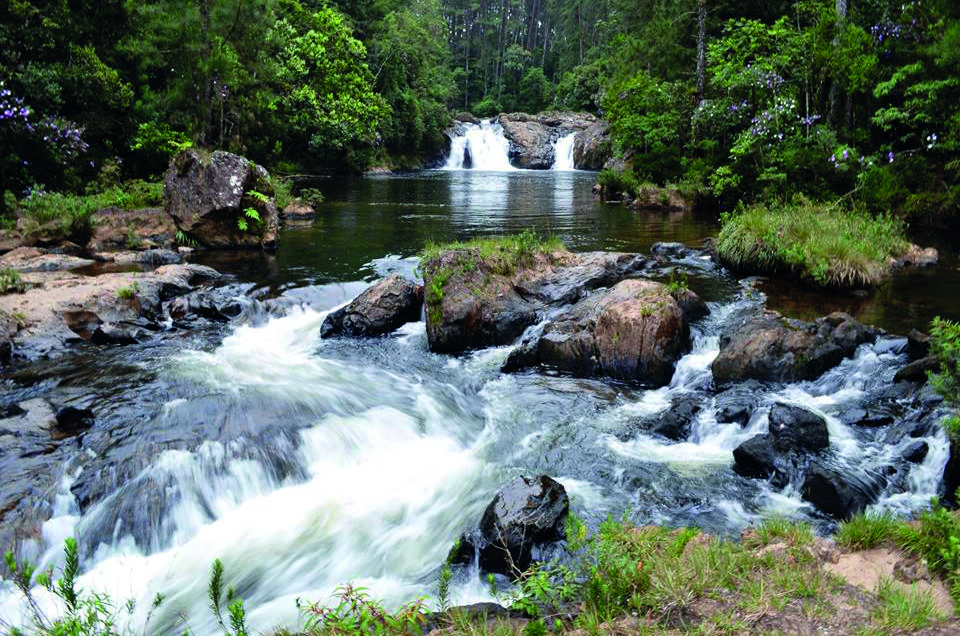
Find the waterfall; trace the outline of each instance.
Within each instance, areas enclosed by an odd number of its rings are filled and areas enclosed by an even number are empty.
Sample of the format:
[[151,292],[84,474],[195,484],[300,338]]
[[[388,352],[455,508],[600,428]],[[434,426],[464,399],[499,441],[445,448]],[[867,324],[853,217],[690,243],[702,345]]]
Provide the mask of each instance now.
[[443,169],[450,170],[470,169],[492,171],[510,171],[515,169],[509,162],[509,143],[503,134],[503,128],[497,123],[483,121],[480,125],[468,123],[463,125],[462,133],[452,138],[451,143],[451,153]]
[[575,170],[574,159],[574,145],[577,132],[574,132],[557,139],[554,143],[555,157],[555,162],[552,167],[553,170]]

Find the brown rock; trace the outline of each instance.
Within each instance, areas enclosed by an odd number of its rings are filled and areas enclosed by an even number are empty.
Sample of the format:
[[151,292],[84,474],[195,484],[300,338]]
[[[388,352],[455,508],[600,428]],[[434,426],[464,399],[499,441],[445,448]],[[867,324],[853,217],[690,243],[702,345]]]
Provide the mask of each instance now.
[[390,333],[405,323],[419,320],[423,299],[423,290],[400,274],[393,274],[375,284],[363,292],[348,305],[328,314],[321,327],[321,337],[325,338],[342,335],[352,337],[373,337]]

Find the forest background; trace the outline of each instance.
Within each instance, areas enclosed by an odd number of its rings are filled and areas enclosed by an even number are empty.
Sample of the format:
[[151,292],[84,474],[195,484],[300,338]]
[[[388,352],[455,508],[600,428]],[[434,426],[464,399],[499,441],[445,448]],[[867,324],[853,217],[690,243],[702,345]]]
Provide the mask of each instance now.
[[28,0],[4,0],[0,10],[0,213],[10,216],[20,201],[47,191],[94,193],[134,179],[156,180],[174,153],[190,144],[238,152],[280,174],[361,171],[375,165],[415,167],[441,155],[449,142],[443,132],[459,111],[485,117],[502,112],[560,109],[593,112],[611,123],[613,153],[625,158],[629,178],[661,184],[682,182],[712,194],[722,203],[797,198],[854,200],[871,211],[937,223],[957,218],[960,184],[960,7],[951,0],[821,0],[756,2],[725,0]]

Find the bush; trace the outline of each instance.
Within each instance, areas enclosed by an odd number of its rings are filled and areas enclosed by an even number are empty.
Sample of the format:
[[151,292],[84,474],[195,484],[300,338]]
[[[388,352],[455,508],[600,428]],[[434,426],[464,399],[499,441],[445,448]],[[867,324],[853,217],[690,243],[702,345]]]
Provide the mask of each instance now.
[[801,202],[774,209],[761,205],[739,206],[735,212],[721,215],[722,228],[716,246],[719,257],[727,265],[737,270],[790,275],[814,286],[840,288],[876,285],[889,274],[889,259],[904,253],[909,247],[903,222],[891,216],[874,217],[860,210],[846,210]]

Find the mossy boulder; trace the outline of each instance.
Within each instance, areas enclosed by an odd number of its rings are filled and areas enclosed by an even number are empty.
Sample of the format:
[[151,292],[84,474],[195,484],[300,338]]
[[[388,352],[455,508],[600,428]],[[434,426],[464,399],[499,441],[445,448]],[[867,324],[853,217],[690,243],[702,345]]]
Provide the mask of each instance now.
[[577,254],[546,244],[530,244],[518,237],[503,239],[493,239],[435,249],[424,255],[421,265],[424,277],[427,333],[430,350],[441,353],[458,353],[485,347],[510,344],[530,326],[542,320],[548,310],[577,302],[591,290],[610,285],[656,266],[655,262],[640,255],[598,252]]
[[166,173],[164,181],[164,209],[174,222],[178,231],[202,246],[213,248],[276,248],[278,227],[278,213],[272,194],[269,176],[266,170],[243,157],[223,151],[208,152],[197,149],[188,149],[175,157]]

